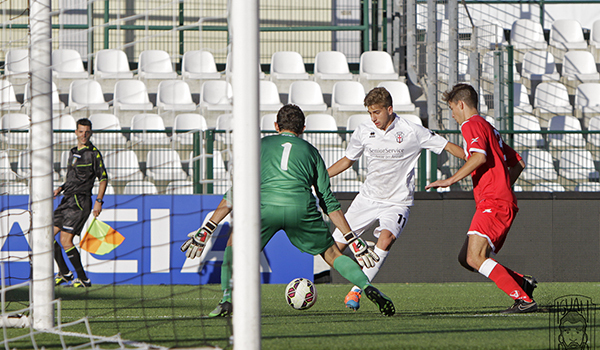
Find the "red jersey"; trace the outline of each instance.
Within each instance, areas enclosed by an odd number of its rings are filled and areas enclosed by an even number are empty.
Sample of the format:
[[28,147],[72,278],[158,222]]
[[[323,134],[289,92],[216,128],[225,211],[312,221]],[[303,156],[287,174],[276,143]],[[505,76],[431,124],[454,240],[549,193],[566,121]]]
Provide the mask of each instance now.
[[486,157],[486,163],[482,165],[471,174],[473,183],[474,198],[477,203],[486,199],[502,200],[516,204],[516,198],[511,188],[508,168],[517,164],[523,158],[513,149],[504,143],[499,133],[492,125],[479,115],[475,115],[466,121],[460,126],[464,141],[463,147],[468,159],[473,152],[483,153]]

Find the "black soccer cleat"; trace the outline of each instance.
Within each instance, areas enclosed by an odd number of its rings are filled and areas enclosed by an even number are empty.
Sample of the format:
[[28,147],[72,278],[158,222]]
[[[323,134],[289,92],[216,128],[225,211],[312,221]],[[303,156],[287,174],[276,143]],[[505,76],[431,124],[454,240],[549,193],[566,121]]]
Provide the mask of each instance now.
[[63,275],[60,273],[58,273],[55,277],[55,286],[56,286],[67,283],[67,284],[74,279],[74,276],[72,272],[68,272],[70,273]]
[[379,311],[385,316],[391,316],[395,314],[395,308],[393,303],[391,299],[382,293],[376,288],[372,286],[369,286],[364,289],[364,292],[368,299],[375,303],[379,307]]
[[227,317],[231,316],[232,312],[232,306],[231,302],[226,301],[218,304],[216,308],[211,312],[208,315],[208,317]]
[[533,293],[535,288],[537,288],[537,280],[532,276],[528,275],[524,275],[523,277],[523,281],[521,285],[521,286],[523,290],[529,297],[529,298],[533,299]]
[[505,314],[522,313],[527,313],[534,312],[538,310],[538,306],[536,302],[535,301],[529,302],[519,299],[520,300],[516,300],[514,304],[509,308],[501,312],[501,313]]

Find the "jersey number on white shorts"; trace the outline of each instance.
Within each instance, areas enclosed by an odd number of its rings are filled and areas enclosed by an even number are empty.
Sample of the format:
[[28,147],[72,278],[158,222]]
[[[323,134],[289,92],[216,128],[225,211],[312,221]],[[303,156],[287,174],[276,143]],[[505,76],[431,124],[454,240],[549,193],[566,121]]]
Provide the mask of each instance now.
[[405,218],[402,214],[398,214],[399,218],[398,220],[398,224],[400,224],[402,228],[403,228],[406,222],[406,216]]
[[288,163],[291,150],[292,146],[292,144],[288,142],[281,145],[283,147],[283,151],[280,166],[283,171],[287,171],[288,169]]

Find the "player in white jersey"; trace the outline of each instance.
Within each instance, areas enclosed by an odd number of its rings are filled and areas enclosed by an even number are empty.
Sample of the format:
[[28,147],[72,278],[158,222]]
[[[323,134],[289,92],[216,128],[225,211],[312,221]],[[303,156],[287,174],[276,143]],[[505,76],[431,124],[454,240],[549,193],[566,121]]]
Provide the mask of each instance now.
[[[426,128],[408,121],[393,113],[393,103],[390,93],[384,88],[379,87],[371,90],[363,100],[371,117],[371,121],[360,124],[353,133],[348,145],[345,156],[330,167],[328,171],[330,177],[336,176],[350,167],[364,154],[367,162],[367,176],[359,192],[346,213],[346,217],[352,229],[357,235],[361,235],[375,220],[379,220],[379,226],[373,231],[378,240],[374,249],[381,258],[373,268],[362,269],[371,282],[383,264],[393,244],[404,228],[408,219],[414,196],[414,169],[423,148],[439,154],[445,150],[457,157],[465,159],[465,154],[461,147],[450,142]],[[362,291],[359,287],[354,286],[345,299],[346,307],[357,311]],[[333,237],[342,252],[347,245],[340,231],[336,230]]]

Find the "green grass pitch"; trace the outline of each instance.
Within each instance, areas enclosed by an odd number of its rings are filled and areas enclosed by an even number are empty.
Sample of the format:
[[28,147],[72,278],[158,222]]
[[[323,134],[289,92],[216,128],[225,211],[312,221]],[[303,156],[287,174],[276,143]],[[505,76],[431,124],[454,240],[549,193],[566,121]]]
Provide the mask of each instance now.
[[[309,310],[297,311],[287,305],[284,298],[284,285],[262,285],[262,349],[549,349],[551,316],[549,308],[555,298],[572,294],[590,296],[595,304],[600,298],[600,283],[545,283],[541,282],[534,295],[542,310],[538,313],[518,315],[502,315],[498,312],[512,305],[512,300],[490,283],[396,284],[378,284],[379,288],[394,300],[397,312],[394,317],[382,317],[375,306],[364,297],[357,313],[345,308],[342,302],[351,285],[317,285],[318,297],[316,304]],[[204,317],[220,301],[219,285],[203,286],[94,286],[90,289],[56,288],[56,297],[62,299],[62,322],[70,322],[87,315],[94,335],[110,336],[120,333],[122,338],[168,347],[195,347],[205,345],[230,348],[231,320],[226,318],[211,319]],[[18,309],[27,304],[28,290],[20,290],[7,294],[8,310]],[[37,346],[52,349],[62,348],[57,335],[36,335]],[[596,347],[600,348],[598,319],[588,330]],[[33,349],[29,338],[9,343],[11,349]],[[8,329],[8,337],[27,333],[27,329]],[[85,341],[67,336],[67,345],[75,346]],[[65,330],[73,332],[85,332],[84,326],[78,325]],[[102,348],[111,348],[115,345],[102,344]]]

